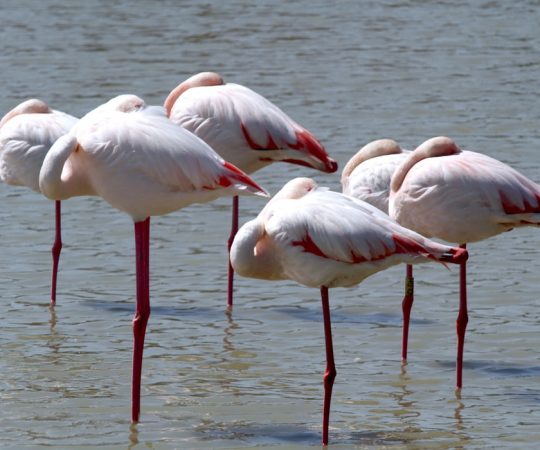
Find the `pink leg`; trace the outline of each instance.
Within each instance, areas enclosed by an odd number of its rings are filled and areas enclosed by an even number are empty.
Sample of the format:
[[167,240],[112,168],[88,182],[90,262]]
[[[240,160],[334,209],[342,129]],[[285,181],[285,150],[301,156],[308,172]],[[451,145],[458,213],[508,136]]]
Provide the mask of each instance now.
[[336,376],[336,371],[334,361],[330,314],[328,288],[323,286],[320,290],[322,303],[325,339],[326,354],[327,366],[323,377],[324,391],[323,416],[323,428],[322,445],[328,445],[328,434],[330,410],[333,384]]
[[145,333],[150,311],[149,284],[149,247],[150,225],[150,218],[135,223],[136,261],[136,309],[133,321],[134,346],[133,351],[132,390],[132,422],[138,422],[140,414],[140,398],[142,365]]
[[[467,294],[466,281],[466,262],[460,263],[460,303],[458,315],[456,322],[457,340],[457,354],[456,377],[456,387],[459,391],[462,387],[463,358],[465,334],[468,321]],[[460,248],[466,248],[466,244],[461,244]]]
[[402,360],[404,363],[407,359],[409,327],[410,315],[414,299],[414,288],[413,267],[411,264],[407,264],[406,267],[405,290],[405,294],[402,302],[403,320],[402,350]]
[[51,301],[50,305],[55,307],[56,301],[56,297],[57,277],[59,262],[60,253],[62,248],[61,231],[61,201],[55,201],[55,240],[51,249],[53,260],[52,272],[51,293]]
[[[228,241],[228,250],[230,255],[230,250],[236,234],[238,230],[238,220],[239,200],[238,196],[233,196],[232,217],[232,222],[230,235]],[[232,308],[233,304],[233,292],[234,270],[230,261],[230,256],[228,262],[228,295],[227,299],[229,308]]]

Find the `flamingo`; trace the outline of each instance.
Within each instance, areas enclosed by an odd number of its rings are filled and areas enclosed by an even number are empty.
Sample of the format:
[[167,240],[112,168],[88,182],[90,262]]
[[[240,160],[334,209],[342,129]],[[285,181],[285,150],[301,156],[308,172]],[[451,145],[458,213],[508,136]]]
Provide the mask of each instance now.
[[[388,213],[389,194],[391,177],[397,168],[406,158],[410,151],[402,149],[393,139],[378,139],[367,144],[358,151],[347,163],[342,172],[341,181],[343,193],[371,204],[384,212]],[[403,324],[401,357],[404,364],[407,359],[410,315],[414,298],[414,287],[413,268],[412,264],[406,264],[405,293],[402,303]]]
[[317,183],[308,178],[296,178],[287,183],[267,204],[256,218],[243,225],[236,235],[231,250],[231,261],[236,272],[242,276],[270,280],[293,280],[303,285],[320,289],[322,303],[326,354],[326,368],[323,379],[324,391],[322,433],[322,443],[327,446],[331,396],[336,372],[333,353],[328,289],[335,287],[352,287],[371,275],[401,262],[418,263],[432,260],[447,263],[460,263],[467,259],[467,251],[431,241],[399,225],[378,209],[364,202],[345,195],[318,187]]
[[[21,103],[4,115],[0,122],[0,179],[10,185],[25,186],[39,193],[39,172],[45,156],[57,138],[67,133],[75,124],[78,119],[63,112],[51,109],[45,102],[39,99],[30,99]],[[61,201],[55,201],[55,239],[51,250],[53,260],[50,304],[54,307],[56,300],[57,274],[62,243],[61,236]]]
[[[518,227],[540,225],[540,186],[509,166],[484,154],[463,150],[449,137],[440,136],[429,139],[416,148],[395,171],[390,184],[389,213],[398,223],[428,237],[435,237],[450,242],[459,242],[464,249],[467,243],[474,243]],[[460,303],[456,326],[458,340],[457,351],[456,387],[458,391],[462,389],[462,370],[465,333],[468,321],[465,261],[460,266]]]
[[136,307],[133,322],[134,344],[132,382],[132,422],[138,422],[140,414],[140,388],[145,331],[150,312],[149,283],[149,246],[150,216],[163,215],[195,203],[205,202],[227,195],[252,195],[267,196],[266,192],[240,170],[224,160],[199,138],[169,121],[162,107],[148,107],[140,97],[132,95],[121,95],[110,100],[84,116],[70,132],[57,140],[45,158],[40,172],[39,183],[42,192],[50,199],[64,199],[79,195],[98,195],[114,207],[130,215],[134,222],[136,254]]
[[[173,89],[165,100],[164,105],[171,120],[192,132],[205,141],[224,158],[247,173],[252,173],[274,162],[281,161],[313,168],[328,173],[337,171],[337,163],[329,157],[324,147],[309,131],[294,121],[278,107],[262,96],[250,89],[238,84],[226,83],[219,74],[212,72],[202,72],[189,78]],[[229,254],[231,245],[238,228],[238,197],[234,196],[233,200],[231,232],[228,241]],[[227,302],[230,309],[233,304],[233,282],[234,274],[229,257]]]

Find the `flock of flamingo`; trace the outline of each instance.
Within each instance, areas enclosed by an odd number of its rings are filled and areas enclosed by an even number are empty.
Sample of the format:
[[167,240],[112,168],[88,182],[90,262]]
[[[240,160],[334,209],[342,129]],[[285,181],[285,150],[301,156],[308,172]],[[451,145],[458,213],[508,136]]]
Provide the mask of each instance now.
[[[193,76],[174,88],[161,106],[149,106],[136,95],[118,95],[79,119],[53,109],[39,99],[26,100],[11,110],[0,120],[0,177],[6,184],[26,186],[55,201],[56,232],[52,252],[51,305],[56,303],[57,270],[61,248],[61,201],[74,196],[98,195],[115,208],[128,213],[134,221],[136,257],[136,305],[133,326],[132,421],[139,422],[141,378],[145,332],[150,313],[149,262],[150,217],[169,213],[195,203],[207,202],[222,196],[233,196],[231,232],[228,243],[229,252],[228,305],[233,306],[233,274],[265,280],[293,280],[305,286],[319,288],[321,293],[327,366],[324,375],[322,442],[327,446],[332,391],[335,375],[328,288],[355,286],[370,275],[400,263],[407,263],[406,290],[402,305],[403,319],[402,359],[406,360],[409,322],[413,299],[412,264],[433,261],[460,265],[460,303],[457,321],[457,388],[461,389],[464,339],[467,322],[466,265],[468,254],[465,245],[521,226],[540,226],[540,186],[505,164],[486,155],[461,149],[450,137],[431,138],[412,151],[406,151],[390,138],[371,142],[354,155],[342,171],[342,193],[330,191],[308,178],[294,178],[269,200],[257,217],[238,228],[238,195],[269,196],[248,174],[278,160],[333,174],[338,166],[320,142],[309,132],[264,97],[241,85],[226,82],[217,73],[205,72]],[[434,241],[431,237],[458,244],[452,247]]]

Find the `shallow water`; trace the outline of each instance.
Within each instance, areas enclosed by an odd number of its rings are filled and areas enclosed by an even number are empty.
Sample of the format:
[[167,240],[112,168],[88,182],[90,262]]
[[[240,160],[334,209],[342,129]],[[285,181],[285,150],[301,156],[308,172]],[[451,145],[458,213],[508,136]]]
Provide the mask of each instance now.
[[[152,219],[151,315],[147,337],[143,375],[142,422],[130,426],[131,318],[134,306],[134,251],[131,220],[99,199],[79,198],[64,202],[64,248],[62,253],[57,308],[49,310],[50,247],[53,235],[53,203],[26,189],[0,185],[2,244],[0,274],[3,317],[0,338],[0,439],[2,448],[145,448],[218,449],[275,447],[297,449],[320,446],[324,343],[318,292],[289,282],[270,283],[238,278],[234,312],[226,314],[226,245],[230,214],[229,201],[224,199]],[[539,132],[540,46],[538,39],[539,1],[471,1],[428,3],[420,1],[326,2],[241,2],[108,1],[90,0],[83,2],[11,0],[0,3],[2,88],[1,114],[24,99],[39,96],[57,108],[79,116],[118,93],[136,93],[150,103],[161,103],[171,88],[191,74],[204,70],[218,70],[228,80],[245,84],[267,96],[315,134],[342,166],[362,144],[379,137],[392,137],[409,149],[435,134],[450,135],[463,147],[481,151],[513,165],[532,179],[540,180]],[[331,290],[337,376],[332,407],[330,438],[332,448],[535,448],[540,438],[540,315],[538,311],[539,234],[533,229],[522,229],[470,246],[469,280],[470,308],[462,396],[454,394],[455,320],[457,309],[457,270],[433,266],[418,267],[408,366],[400,367],[402,267],[373,276],[357,288]],[[274,193],[289,179],[303,174],[339,190],[339,177],[282,164],[256,172],[256,180]],[[241,199],[242,220],[253,217],[265,203],[257,199]]]

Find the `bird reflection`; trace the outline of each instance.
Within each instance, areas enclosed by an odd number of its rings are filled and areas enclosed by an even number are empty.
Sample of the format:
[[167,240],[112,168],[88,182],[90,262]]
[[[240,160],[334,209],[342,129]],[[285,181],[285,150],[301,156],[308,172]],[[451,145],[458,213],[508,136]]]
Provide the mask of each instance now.
[[129,427],[129,438],[128,436],[129,442],[128,449],[131,449],[136,447],[139,443],[138,434],[139,436],[137,425],[136,423],[131,423]]
[[454,411],[454,416],[456,423],[456,430],[461,431],[465,429],[461,412],[465,407],[462,401],[461,400],[461,391],[456,391],[456,405],[457,405]]
[[[54,307],[49,307],[50,316],[49,323],[49,334],[47,338],[47,346],[51,351],[52,354],[59,355],[62,338],[56,330],[57,319],[57,315],[56,311]],[[56,358],[52,361],[56,362]]]
[[50,316],[51,314],[49,322],[50,326],[51,334],[53,333],[57,322],[57,317],[55,308],[51,306],[49,306]]
[[456,407],[454,410],[454,414],[456,434],[459,439],[459,444],[454,447],[457,449],[466,449],[470,444],[472,439],[469,435],[465,433],[467,428],[462,416],[462,412],[465,408],[464,404],[461,400],[461,394],[460,390],[456,390]]
[[411,378],[407,375],[406,366],[406,362],[402,362],[400,370],[399,379],[395,386],[401,389],[390,394],[396,401],[400,408],[400,409],[395,412],[395,415],[403,419],[420,416],[420,411],[412,409],[415,407],[415,402],[408,398],[415,393],[407,387],[407,385]]
[[234,336],[234,330],[239,328],[239,325],[233,320],[232,315],[232,309],[228,308],[225,310],[225,314],[227,317],[228,326],[224,330],[223,347],[226,352],[231,352],[236,351],[231,338]]
[[241,395],[241,390],[234,386],[234,382],[237,378],[233,376],[231,369],[234,369],[235,362],[234,357],[235,359],[234,353],[236,352],[236,348],[234,344],[234,339],[235,330],[239,329],[239,325],[232,319],[232,310],[228,308],[224,311],[227,319],[227,325],[224,329],[223,342],[223,352],[221,365],[224,370],[223,376],[218,377],[218,382],[225,392],[230,392],[236,396]]

